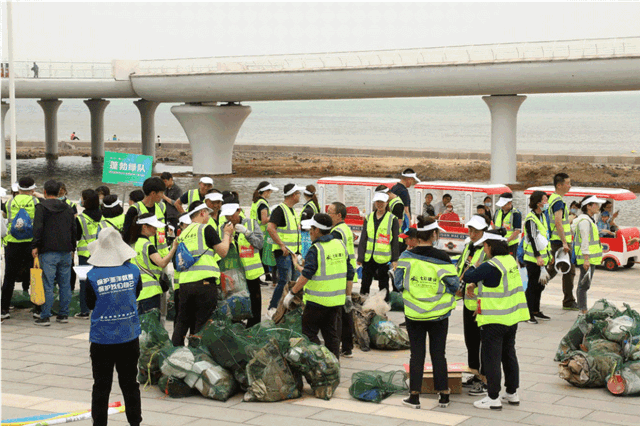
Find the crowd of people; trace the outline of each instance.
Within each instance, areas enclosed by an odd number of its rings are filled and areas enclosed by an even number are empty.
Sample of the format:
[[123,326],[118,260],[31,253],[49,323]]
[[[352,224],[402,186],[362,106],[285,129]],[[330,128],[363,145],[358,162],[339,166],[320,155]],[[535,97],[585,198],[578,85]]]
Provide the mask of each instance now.
[[[140,424],[141,413],[134,361],[139,356],[139,315],[161,307],[162,295],[173,286],[176,310],[172,339],[173,346],[184,346],[187,335],[197,333],[214,313],[221,289],[221,262],[235,256],[244,270],[253,313],[245,326],[249,327],[262,321],[262,277],[275,284],[265,317],[271,317],[281,302],[286,308],[299,293],[303,296],[302,333],[318,345],[320,332],[325,345],[337,358],[353,356],[352,290],[361,268],[360,294],[366,297],[375,278],[380,291],[397,291],[402,293],[406,328],[411,346],[409,381],[410,394],[402,403],[419,409],[427,335],[439,405],[446,408],[450,401],[445,351],[449,320],[458,299],[463,301],[464,340],[468,351],[468,365],[473,374],[464,384],[471,395],[486,396],[473,404],[480,409],[501,409],[503,403],[518,405],[519,370],[515,347],[518,324],[551,320],[541,311],[540,300],[546,284],[557,272],[553,260],[565,252],[576,259],[563,277],[564,309],[587,311],[586,293],[602,257],[600,220],[612,226],[617,213],[607,212],[605,201],[589,195],[574,206],[568,206],[562,197],[571,189],[570,177],[560,172],[554,178],[555,193],[534,192],[530,198],[530,212],[525,218],[513,205],[512,193],[503,193],[493,207],[488,196],[466,223],[470,235],[461,255],[454,259],[441,248],[440,233],[454,214],[449,193],[433,206],[433,194],[425,195],[423,214],[412,221],[409,189],[420,180],[412,169],[405,169],[394,187],[376,187],[372,211],[365,217],[357,250],[351,229],[345,224],[347,209],[343,203],[332,202],[323,213],[313,185],[302,187],[290,182],[282,188],[282,202],[273,208],[268,201],[280,190],[265,180],[256,187],[249,212],[243,211],[238,192],[217,190],[211,177],[201,177],[197,188],[182,192],[169,172],[146,180],[141,189],[130,193],[126,213],[121,202],[106,186],[82,191],[80,208],[66,198],[65,184],[51,180],[45,183],[42,197],[36,196],[34,178],[21,177],[13,196],[1,207],[7,220],[3,236],[6,266],[2,291],[2,321],[8,320],[15,283],[21,281],[23,292],[29,289],[29,269],[37,257],[42,268],[46,302],[33,314],[37,325],[50,326],[55,285],[59,286],[60,308],[55,321],[68,323],[70,297],[75,283],[73,252],[77,252],[78,264],[94,266],[80,277],[80,319],[91,319],[91,355],[95,381],[92,405],[94,424],[106,424],[106,407],[110,386],[103,378],[115,368],[119,373],[130,425]],[[580,270],[576,299],[573,292],[575,268]],[[520,269],[527,270],[528,284],[525,292]],[[505,392],[500,393],[502,369],[505,375]],[[295,209],[305,197],[301,211]]]

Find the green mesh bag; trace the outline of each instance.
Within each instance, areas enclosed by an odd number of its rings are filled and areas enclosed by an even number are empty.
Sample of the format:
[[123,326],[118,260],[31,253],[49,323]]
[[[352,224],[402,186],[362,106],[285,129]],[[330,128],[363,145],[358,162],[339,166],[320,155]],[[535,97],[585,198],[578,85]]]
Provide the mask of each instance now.
[[571,351],[579,350],[581,345],[583,342],[585,335],[591,329],[591,325],[587,323],[584,316],[579,316],[575,322],[561,341],[556,352],[554,361],[562,361],[566,359]]
[[161,391],[165,394],[172,398],[180,398],[192,396],[198,394],[197,390],[193,389],[186,384],[183,379],[178,378],[170,376],[162,376],[158,381],[158,386]]
[[161,362],[160,352],[169,351],[172,346],[168,333],[164,328],[160,320],[160,309],[154,309],[144,314],[140,315],[141,333],[139,338],[140,346],[140,356],[138,362],[139,373],[138,380],[142,383],[156,385],[162,374],[160,370]]
[[399,312],[404,312],[404,305],[403,300],[402,293],[394,291],[393,291],[389,293],[389,298],[388,302],[392,311]]
[[247,330],[247,336],[253,341],[254,350],[262,346],[271,339],[275,339],[282,354],[285,353],[290,349],[290,340],[297,338],[308,340],[301,332],[296,331],[290,328],[286,327],[286,322],[281,324],[276,324],[269,320],[255,325]]
[[325,346],[312,343],[304,337],[291,339],[289,350],[285,354],[285,358],[292,369],[302,374],[310,385],[316,397],[322,399],[329,400],[333,395],[340,382],[340,365],[338,359]]
[[301,397],[301,381],[293,374],[281,353],[275,339],[271,339],[265,345],[254,352],[254,357],[248,364],[246,369],[247,373],[249,386],[244,397],[244,401],[249,402],[272,402],[297,398]]
[[176,309],[177,307],[175,301],[175,293],[172,287],[171,287],[169,291],[169,298],[167,301],[167,310],[166,319],[169,321],[175,321],[176,313]]
[[374,370],[365,370],[353,374],[349,391],[350,395],[355,398],[362,401],[379,403],[384,399],[395,393],[408,391],[408,387],[406,383],[407,376],[406,372],[401,370],[385,372]]
[[560,363],[559,368],[559,376],[573,385],[577,387],[604,387],[607,383],[607,378],[615,370],[617,365],[622,363],[622,356],[611,352],[604,352],[592,351],[588,352],[578,351],[573,351],[567,359]]
[[397,350],[409,349],[410,347],[409,338],[407,332],[401,329],[399,326],[392,322],[385,319],[377,314],[372,320],[368,330],[370,338],[370,342],[372,347],[380,349]]
[[600,299],[589,309],[585,315],[586,319],[588,323],[599,320],[604,320],[607,318],[614,318],[621,315],[621,313],[618,308],[614,305],[610,303],[605,299]]
[[198,390],[202,396],[216,400],[222,401],[226,401],[237,392],[238,384],[231,372],[216,364],[212,357],[203,350],[194,350],[195,354],[194,363],[191,370],[185,378],[185,382],[192,387]]
[[286,313],[278,325],[279,327],[288,328],[300,334],[302,333],[302,321],[303,307],[301,306]]
[[177,378],[184,379],[193,368],[193,365],[195,361],[195,349],[188,347],[171,347],[165,347],[158,355],[161,367],[161,371],[164,376],[172,376]]

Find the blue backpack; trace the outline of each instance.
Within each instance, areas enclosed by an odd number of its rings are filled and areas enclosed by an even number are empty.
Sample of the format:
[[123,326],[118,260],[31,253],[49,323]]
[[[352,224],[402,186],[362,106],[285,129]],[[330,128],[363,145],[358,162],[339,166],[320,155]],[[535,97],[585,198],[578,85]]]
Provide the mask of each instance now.
[[19,211],[12,220],[10,232],[11,235],[18,240],[24,240],[33,238],[33,226],[31,218],[27,212],[24,207],[20,207]]
[[175,261],[176,267],[175,269],[179,272],[183,272],[187,270],[196,263],[199,258],[194,258],[193,256],[187,248],[184,242],[180,242],[177,249],[175,254],[176,262]]

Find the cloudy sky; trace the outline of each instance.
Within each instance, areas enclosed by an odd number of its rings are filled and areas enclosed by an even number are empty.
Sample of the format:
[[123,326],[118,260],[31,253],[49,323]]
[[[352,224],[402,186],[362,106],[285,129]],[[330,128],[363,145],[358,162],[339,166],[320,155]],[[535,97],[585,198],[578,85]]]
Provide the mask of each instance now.
[[[109,61],[113,59],[164,59],[175,58],[369,50],[571,39],[640,36],[640,2],[622,3],[312,3],[133,2],[60,2],[14,2],[15,60],[60,61]],[[2,57],[7,58],[6,2],[2,3]]]

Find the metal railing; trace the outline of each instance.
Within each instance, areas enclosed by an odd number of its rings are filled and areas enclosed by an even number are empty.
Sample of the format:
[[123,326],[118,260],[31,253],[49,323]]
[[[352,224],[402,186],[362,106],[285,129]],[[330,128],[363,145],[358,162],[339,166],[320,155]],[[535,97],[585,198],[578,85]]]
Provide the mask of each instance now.
[[231,57],[197,58],[166,60],[144,60],[139,62],[135,75],[141,75],[258,72],[302,71],[345,69],[429,66],[518,62],[593,59],[640,56],[640,37],[629,37],[625,38],[593,39],[543,42],[461,46],[383,51],[351,52],[285,55]]
[[[35,61],[38,67],[38,78],[51,79],[113,79],[112,65],[111,62],[67,62]],[[16,61],[14,64],[16,78],[34,78],[34,72],[32,69],[34,61]],[[8,61],[3,61],[0,67],[1,77],[8,77],[10,71]]]

